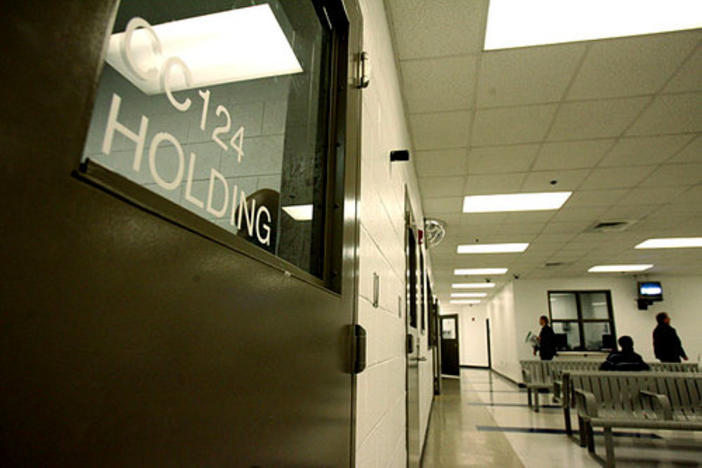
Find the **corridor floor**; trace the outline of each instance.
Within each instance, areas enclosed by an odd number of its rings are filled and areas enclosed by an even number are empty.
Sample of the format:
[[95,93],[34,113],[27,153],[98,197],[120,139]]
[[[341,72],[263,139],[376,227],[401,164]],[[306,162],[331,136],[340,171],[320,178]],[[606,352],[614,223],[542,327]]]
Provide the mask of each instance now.
[[[539,468],[563,467],[574,468],[604,466],[604,447],[602,437],[596,434],[596,456],[591,455],[565,434],[562,410],[551,402],[551,395],[541,395],[541,402],[546,406],[537,414],[528,408],[526,392],[513,383],[487,370],[462,369],[460,378],[443,378],[442,395],[435,399],[422,466],[426,468],[435,467],[516,467]],[[615,448],[617,468],[643,467],[702,467],[702,435],[698,433],[666,431],[621,431],[615,434]],[[573,417],[574,427],[577,435],[577,419]]]

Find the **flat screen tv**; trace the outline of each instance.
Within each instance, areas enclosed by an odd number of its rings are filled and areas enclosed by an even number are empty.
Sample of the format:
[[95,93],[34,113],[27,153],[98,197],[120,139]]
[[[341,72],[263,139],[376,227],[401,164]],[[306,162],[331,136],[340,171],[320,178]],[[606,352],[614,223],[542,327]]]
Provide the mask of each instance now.
[[660,282],[638,282],[638,289],[639,299],[647,299],[650,301],[663,301],[663,292],[662,287]]

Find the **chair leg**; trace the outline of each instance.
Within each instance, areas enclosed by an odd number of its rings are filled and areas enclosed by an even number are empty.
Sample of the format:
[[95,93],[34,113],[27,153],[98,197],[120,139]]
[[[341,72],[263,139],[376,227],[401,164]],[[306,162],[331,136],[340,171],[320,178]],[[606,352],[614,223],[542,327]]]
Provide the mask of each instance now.
[[567,436],[571,436],[572,434],[572,426],[570,414],[570,409],[568,406],[564,406],[563,409],[564,416],[565,422],[565,428]]
[[534,397],[535,401],[534,410],[535,412],[539,412],[540,406],[540,390],[538,389],[536,389],[534,393]]
[[606,468],[614,468],[615,466],[614,445],[612,429],[611,427],[604,427],[604,433],[606,452]]
[[532,408],[532,393],[531,389],[528,388],[527,390],[528,398],[528,404],[529,408]]
[[586,423],[586,427],[587,447],[589,452],[594,453],[595,453],[594,433],[592,425],[590,422]]
[[579,443],[580,447],[585,447],[586,445],[586,437],[587,439],[586,431],[585,422],[582,417],[578,416],[579,438]]

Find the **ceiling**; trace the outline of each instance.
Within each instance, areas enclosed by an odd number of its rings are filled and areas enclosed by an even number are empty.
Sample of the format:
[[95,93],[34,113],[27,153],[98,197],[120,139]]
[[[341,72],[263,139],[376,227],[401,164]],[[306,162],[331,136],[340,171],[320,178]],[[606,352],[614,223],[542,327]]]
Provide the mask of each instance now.
[[[491,277],[498,285],[518,275],[522,278],[545,278],[588,275],[587,269],[596,264],[653,263],[652,274],[702,274],[702,249],[634,250],[636,244],[650,237],[702,236],[702,30],[484,52],[483,48],[488,0],[385,0],[401,77],[401,87],[414,147],[413,154],[426,216],[445,220],[448,225],[445,241],[432,250],[432,265],[438,296],[446,301],[452,281],[484,281],[484,277],[454,277],[453,268],[509,267],[508,275]],[[568,190],[574,194],[560,210],[493,214],[462,214],[462,202],[464,195]],[[457,255],[458,243],[530,242],[528,250],[520,254]],[[599,221],[633,221],[623,232],[593,233],[585,231]],[[563,264],[545,267],[546,262]]]

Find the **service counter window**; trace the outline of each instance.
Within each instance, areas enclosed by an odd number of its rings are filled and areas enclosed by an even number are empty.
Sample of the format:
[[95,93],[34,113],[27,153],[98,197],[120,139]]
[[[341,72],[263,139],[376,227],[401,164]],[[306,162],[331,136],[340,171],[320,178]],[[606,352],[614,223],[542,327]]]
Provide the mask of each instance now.
[[612,349],[616,346],[611,296],[610,291],[548,291],[548,297],[551,322],[556,338],[557,349],[563,351],[595,351]]
[[[335,105],[334,36],[333,19],[321,1],[219,1],[197,2],[178,0],[165,3],[152,0],[124,0],[120,4],[112,33],[107,43],[105,62],[96,97],[81,167],[86,172],[106,171],[116,175],[107,186],[123,179],[123,186],[133,184],[228,232],[234,245],[246,241],[321,279],[325,271],[325,237],[330,230],[330,175],[335,169],[337,153],[329,151],[337,109]],[[130,197],[150,209],[159,210],[137,194]],[[187,225],[187,214],[175,220]]]

